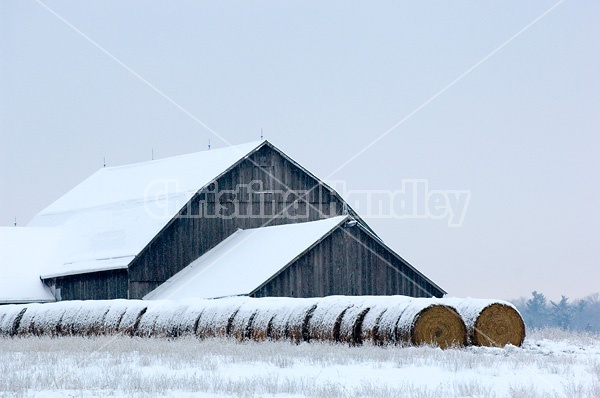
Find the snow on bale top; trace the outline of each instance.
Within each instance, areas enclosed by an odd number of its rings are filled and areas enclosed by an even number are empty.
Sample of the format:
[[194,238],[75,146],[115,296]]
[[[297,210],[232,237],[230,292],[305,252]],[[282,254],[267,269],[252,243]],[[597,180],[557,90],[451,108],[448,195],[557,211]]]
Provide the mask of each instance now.
[[55,249],[61,233],[55,229],[40,228],[0,227],[0,303],[18,303],[55,301],[54,296],[47,287],[40,281],[39,277],[48,263],[52,261],[56,254]]
[[[57,246],[55,262],[49,263],[47,268],[37,275],[46,278],[104,270],[126,268],[133,259],[185,205],[194,194],[244,158],[262,146],[263,141],[123,166],[102,168],[42,211],[29,223],[28,227],[54,227],[60,230],[61,238]],[[20,260],[20,265],[27,265]]]
[[[339,216],[317,221],[244,230],[239,230],[189,265],[144,297],[146,300],[201,298],[216,298],[249,294],[284,268],[296,258],[343,222],[348,216]],[[247,272],[251,263],[252,272]]]

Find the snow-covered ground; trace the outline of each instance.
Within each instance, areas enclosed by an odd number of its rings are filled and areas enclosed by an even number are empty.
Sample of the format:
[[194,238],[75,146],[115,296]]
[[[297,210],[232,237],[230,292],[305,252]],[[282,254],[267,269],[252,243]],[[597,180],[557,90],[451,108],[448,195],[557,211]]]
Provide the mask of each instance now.
[[294,345],[287,342],[238,343],[232,340],[184,338],[172,340],[122,337],[0,338],[0,396],[70,397],[88,396],[145,397],[149,396],[220,397],[226,396],[243,397],[415,397],[419,398],[470,397],[569,397],[600,397],[600,336],[550,330],[530,333],[521,349],[511,346],[502,349],[477,347],[444,350],[428,347],[357,347],[320,343]]

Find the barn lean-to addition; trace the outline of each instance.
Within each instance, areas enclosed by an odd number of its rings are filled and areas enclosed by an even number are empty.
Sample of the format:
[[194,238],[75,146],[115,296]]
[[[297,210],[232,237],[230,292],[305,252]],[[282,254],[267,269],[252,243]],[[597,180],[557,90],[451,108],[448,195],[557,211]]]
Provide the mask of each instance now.
[[[264,141],[130,165],[101,169],[40,213],[24,228],[0,228],[0,250],[3,286],[13,283],[37,284],[35,293],[30,289],[2,289],[1,302],[129,298],[149,297],[182,279],[197,264],[203,264],[223,246],[242,235],[254,236],[254,246],[241,244],[229,249],[239,263],[212,262],[212,269],[234,267],[236,275],[223,272],[219,279],[211,279],[210,283],[224,287],[211,295],[203,293],[199,277],[189,281],[190,295],[217,297],[229,294],[262,296],[316,297],[335,294],[352,295],[383,295],[400,294],[421,297],[442,297],[445,292],[388,247],[337,193],[269,142]],[[225,287],[234,279],[253,274],[264,258],[280,253],[295,254],[292,258],[273,258],[252,290],[229,293]],[[36,240],[43,244],[34,261],[24,259],[31,254],[20,254],[27,246],[36,247]],[[263,238],[279,228],[290,240],[284,241]],[[20,240],[15,235],[33,235],[28,243],[7,245],[1,242]]]

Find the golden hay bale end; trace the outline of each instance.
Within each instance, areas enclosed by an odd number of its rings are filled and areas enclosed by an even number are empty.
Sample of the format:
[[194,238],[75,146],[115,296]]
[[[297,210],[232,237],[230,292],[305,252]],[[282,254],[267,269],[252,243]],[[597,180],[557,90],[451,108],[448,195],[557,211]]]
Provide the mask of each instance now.
[[442,301],[454,306],[465,321],[468,331],[469,340],[470,344],[481,346],[503,347],[508,344],[516,346],[521,346],[524,340],[526,334],[525,325],[521,316],[514,306],[508,302],[500,300],[479,299],[469,298],[447,298]]
[[449,306],[438,304],[433,304],[419,311],[415,316],[411,327],[407,330],[409,335],[405,335],[401,340],[408,341],[414,345],[421,345],[425,344],[437,346],[443,349],[451,347],[461,347],[467,345],[467,329],[464,322],[456,310]]
[[521,347],[526,335],[524,322],[518,311],[511,306],[500,303],[494,303],[482,309],[474,324],[472,338],[473,345],[486,346],[503,347],[508,344]]

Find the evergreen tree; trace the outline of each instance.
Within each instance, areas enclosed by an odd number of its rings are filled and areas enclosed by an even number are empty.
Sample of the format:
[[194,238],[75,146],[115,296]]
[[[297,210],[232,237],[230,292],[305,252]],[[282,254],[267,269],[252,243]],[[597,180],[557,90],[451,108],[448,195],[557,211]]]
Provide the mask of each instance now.
[[525,322],[529,327],[534,328],[539,328],[549,326],[549,314],[547,301],[545,297],[542,293],[538,293],[537,291],[532,291],[532,298],[526,302],[526,310],[524,314]]
[[552,318],[556,325],[557,326],[565,330],[570,328],[574,317],[576,312],[576,308],[572,306],[568,303],[568,298],[563,295],[558,303],[551,301],[552,308],[551,313]]

